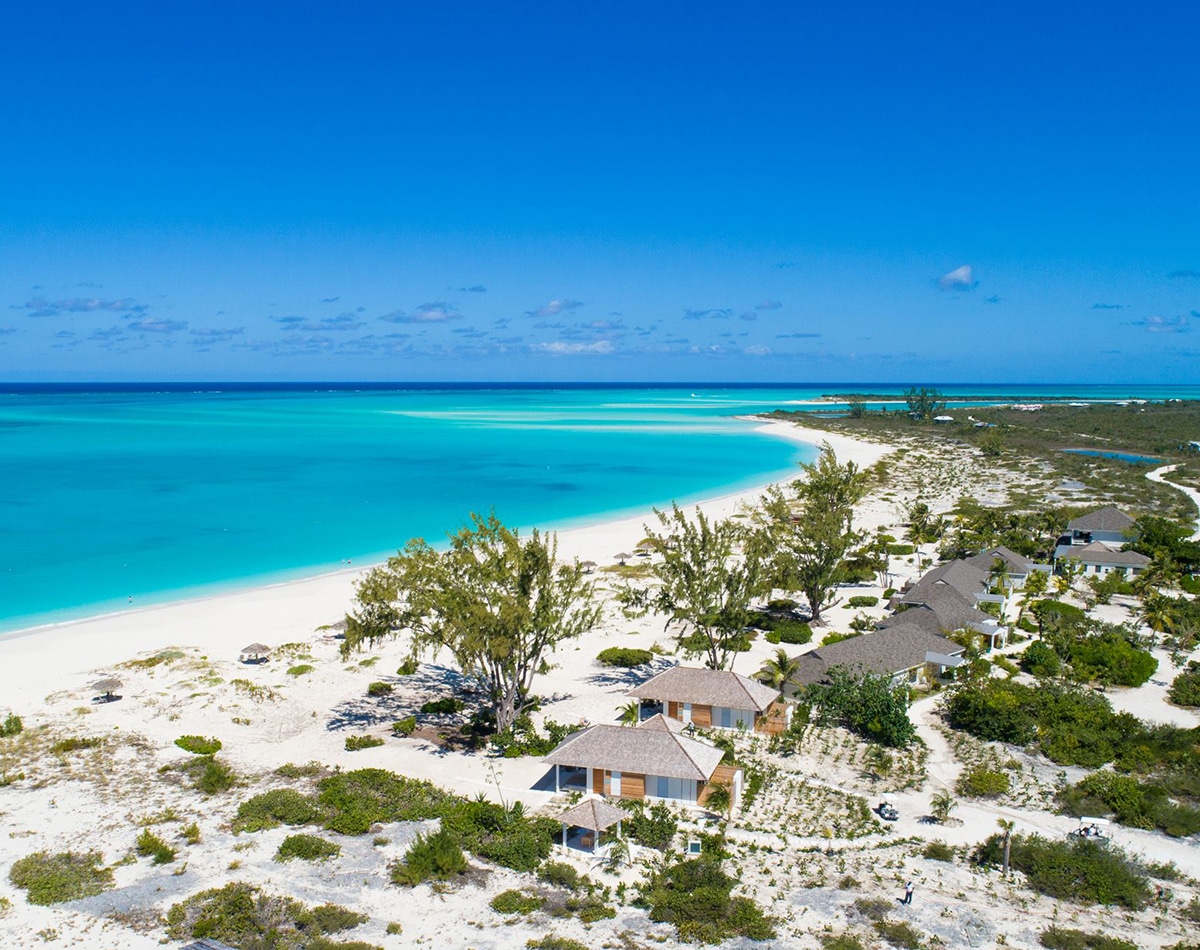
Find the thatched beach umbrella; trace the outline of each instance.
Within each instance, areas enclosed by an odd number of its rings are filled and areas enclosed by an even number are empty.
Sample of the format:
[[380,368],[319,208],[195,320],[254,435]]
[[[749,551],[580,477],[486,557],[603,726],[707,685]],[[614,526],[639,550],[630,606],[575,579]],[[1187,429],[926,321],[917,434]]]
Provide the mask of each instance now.
[[633,557],[632,553],[626,552],[622,552],[613,556],[620,563],[618,564],[624,565],[627,560]]
[[99,680],[92,684],[91,689],[97,693],[101,694],[105,702],[111,702],[114,698],[113,693],[122,686],[122,682],[119,678],[113,677],[107,677]]
[[244,647],[240,652],[240,658],[242,662],[254,662],[266,659],[270,651],[270,647],[264,644],[256,642]]
[[594,573],[598,566],[596,562],[589,560],[585,560],[579,565],[585,574],[590,574]]

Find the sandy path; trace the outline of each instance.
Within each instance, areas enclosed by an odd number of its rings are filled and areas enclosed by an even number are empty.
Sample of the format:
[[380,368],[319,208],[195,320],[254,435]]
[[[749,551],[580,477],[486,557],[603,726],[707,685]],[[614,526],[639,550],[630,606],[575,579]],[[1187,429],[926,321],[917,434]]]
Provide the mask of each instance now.
[[[1146,477],[1150,480],[1167,485],[1187,495],[1191,500],[1199,512],[1200,512],[1200,491],[1189,487],[1179,485],[1166,480],[1165,475],[1178,468],[1178,463],[1161,467],[1147,473]],[[1191,536],[1191,540],[1200,540],[1200,513],[1197,518],[1197,527]]]

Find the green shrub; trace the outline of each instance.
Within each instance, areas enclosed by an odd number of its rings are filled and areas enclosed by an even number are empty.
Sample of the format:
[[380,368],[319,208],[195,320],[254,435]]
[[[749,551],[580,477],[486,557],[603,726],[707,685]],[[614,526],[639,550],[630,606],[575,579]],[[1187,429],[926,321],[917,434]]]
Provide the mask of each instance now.
[[1038,629],[1036,623],[1027,616],[1023,614],[1018,618],[1016,625],[1017,629],[1029,634],[1037,633]]
[[660,851],[666,851],[671,845],[678,831],[678,818],[665,802],[656,802],[647,808],[642,802],[635,800],[621,800],[618,804],[631,811],[631,815],[623,823],[625,833],[635,842],[645,847],[653,848]]
[[320,776],[329,770],[323,765],[315,761],[311,761],[302,765],[287,763],[275,769],[275,774],[288,779],[306,778]]
[[275,789],[252,797],[239,805],[233,824],[234,830],[251,832],[271,829],[281,825],[300,826],[317,822],[322,816],[322,811],[309,797],[291,789]]
[[894,588],[889,587],[883,591],[882,597],[885,601],[889,600],[899,592]]
[[27,892],[27,899],[30,904],[48,905],[66,902],[97,895],[112,887],[113,881],[112,871],[102,865],[102,856],[97,852],[82,853],[68,852],[53,854],[43,851],[32,854],[13,863],[8,876],[12,884]]
[[[1017,835],[1011,838],[1011,866],[1025,874],[1029,886],[1037,892],[1056,899],[1088,904],[1117,905],[1138,911],[1150,897],[1149,882],[1134,862],[1119,848],[1080,838],[1063,841],[1051,840],[1035,835]],[[977,863],[995,865],[1001,864],[1003,848],[1002,835],[993,835],[976,848],[972,856]]]
[[177,851],[164,841],[147,828],[141,832],[134,847],[139,856],[152,856],[154,865],[170,863],[175,860]]
[[891,556],[904,556],[913,554],[916,551],[914,545],[905,543],[889,543],[886,547],[887,553]]
[[174,940],[211,938],[233,946],[270,950],[378,950],[374,945],[358,942],[336,942],[326,939],[323,935],[353,928],[367,921],[368,917],[338,905],[326,904],[311,908],[290,897],[271,895],[250,884],[235,881],[223,887],[202,891],[171,907],[167,914],[168,936]]
[[214,795],[234,787],[238,782],[238,777],[232,769],[211,755],[198,755],[175,766],[166,767],[176,769],[191,779],[194,788],[207,795]]
[[214,755],[221,750],[223,746],[221,741],[213,736],[208,738],[192,735],[184,735],[175,740],[175,745],[185,751],[197,755]]
[[1116,773],[1107,769],[1095,772],[1059,793],[1058,798],[1065,811],[1078,817],[1099,812],[1113,815],[1119,823],[1132,827],[1160,830],[1173,837],[1187,837],[1200,832],[1200,809],[1193,806],[1172,802],[1167,788],[1159,782]]
[[401,923],[393,921],[387,924],[385,932],[389,935],[399,935],[403,933],[403,928]]
[[907,685],[895,684],[889,676],[835,665],[829,672],[828,682],[807,687],[804,691],[804,698],[813,705],[815,723],[822,725],[841,725],[862,737],[889,747],[903,748],[916,738],[915,728],[908,716],[909,695]]
[[344,745],[345,750],[352,752],[384,745],[384,740],[380,737],[368,735],[354,735],[346,737]]
[[963,772],[955,786],[959,794],[969,797],[980,798],[994,798],[1008,793],[1011,786],[1010,778],[1007,773],[982,766],[975,766]]
[[443,697],[445,698],[426,702],[420,708],[420,712],[426,714],[447,714],[459,712],[464,708],[463,702],[453,697]]
[[374,698],[386,696],[392,694],[394,690],[393,686],[387,682],[377,681],[369,684],[367,692],[368,696]]
[[775,936],[773,921],[748,897],[732,897],[732,889],[738,882],[723,871],[719,859],[705,854],[699,858],[673,862],[652,875],[642,889],[641,898],[648,907],[651,921],[673,923],[681,940],[714,943],[740,936],[756,940],[768,940]]
[[920,933],[906,922],[900,921],[877,920],[873,922],[874,929],[889,945],[907,950],[918,950],[921,946]]
[[1017,675],[1020,671],[1019,667],[1009,659],[1002,655],[995,655],[992,661],[996,667],[1006,672],[1010,677]]
[[391,879],[393,883],[411,887],[427,880],[448,880],[465,872],[468,867],[467,860],[455,836],[444,829],[432,835],[420,835],[413,843],[402,861],[391,868]]
[[501,914],[530,914],[540,909],[544,903],[544,898],[536,894],[513,889],[502,891],[489,902],[492,909]]
[[409,737],[414,733],[417,727],[417,721],[415,716],[408,716],[401,720],[394,722],[392,726],[392,731],[394,735],[401,737]]
[[853,608],[864,608],[876,606],[879,602],[879,597],[868,595],[856,595],[850,597],[846,602],[847,606]]
[[953,862],[956,854],[955,849],[946,843],[941,841],[934,840],[927,843],[922,850],[921,855],[927,859],[950,863]]
[[1107,631],[1076,639],[1066,645],[1066,658],[1070,663],[1074,677],[1084,682],[1095,681],[1105,684],[1135,687],[1145,684],[1157,670],[1159,661],[1147,651],[1130,642],[1121,632]]
[[1200,662],[1191,661],[1186,669],[1175,677],[1169,690],[1168,697],[1173,704],[1186,707],[1200,707]]
[[821,935],[820,939],[821,941],[823,950],[868,950],[857,936],[847,933],[836,935]]
[[1081,930],[1052,927],[1040,934],[1039,940],[1042,946],[1054,950],[1138,950],[1135,944],[1102,934],[1085,932]]
[[52,752],[58,754],[67,754],[77,751],[96,748],[102,744],[102,740],[98,737],[68,737],[54,743],[51,747]]
[[401,676],[410,676],[416,673],[419,668],[420,664],[417,659],[410,657],[404,661],[398,669],[396,675]]
[[195,845],[201,842],[201,831],[197,822],[193,822],[181,828],[180,835],[188,845]]
[[579,873],[573,866],[564,862],[548,861],[539,868],[537,873],[538,879],[545,883],[572,891],[577,890],[583,882]]
[[338,845],[316,836],[301,834],[294,834],[286,837],[280,845],[275,856],[276,862],[284,862],[294,859],[298,859],[306,861],[319,861],[339,856],[342,848]]
[[597,656],[597,661],[603,665],[630,668],[647,664],[652,661],[653,655],[649,650],[633,648],[615,647],[603,649]]
[[334,774],[319,782],[318,804],[325,813],[325,827],[342,834],[358,835],[367,833],[372,824],[400,821],[418,821],[440,817],[454,797],[426,781],[403,777],[382,769],[370,768]]
[[312,664],[299,664],[289,668],[286,672],[289,676],[297,677],[311,673],[316,669]]
[[576,940],[552,934],[549,934],[540,938],[530,938],[525,945],[528,950],[589,950],[584,944]]
[[0,738],[5,738],[17,735],[23,731],[23,723],[20,717],[13,713],[9,712],[2,723],[0,723]]
[[811,628],[807,622],[792,620],[778,622],[771,633],[779,639],[770,641],[793,645],[806,644],[812,641],[813,634]]
[[1056,677],[1061,673],[1062,663],[1056,651],[1048,644],[1043,641],[1034,641],[1025,650],[1020,660],[1020,668],[1034,676],[1041,678]]
[[491,739],[492,746],[505,757],[514,758],[526,755],[547,755],[568,735],[573,731],[572,727],[549,719],[544,721],[542,730],[538,730],[528,715],[524,714],[518,717],[509,731],[495,734]]

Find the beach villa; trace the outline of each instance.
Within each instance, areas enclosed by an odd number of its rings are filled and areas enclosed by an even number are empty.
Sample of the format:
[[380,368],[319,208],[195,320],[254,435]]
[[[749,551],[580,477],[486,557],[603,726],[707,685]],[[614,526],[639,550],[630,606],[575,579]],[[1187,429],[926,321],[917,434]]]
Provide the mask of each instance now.
[[889,676],[896,683],[919,687],[943,677],[965,661],[963,646],[926,628],[925,624],[909,621],[815,649],[797,657],[799,668],[791,682],[790,689],[828,682],[831,669],[840,667]]
[[1065,544],[1084,545],[1094,542],[1102,542],[1114,545],[1121,545],[1129,540],[1135,524],[1135,520],[1114,506],[1106,506],[1074,519],[1068,523],[1064,537],[1059,540],[1059,547]]
[[782,700],[780,692],[762,683],[731,671],[689,667],[676,665],[658,674],[627,692],[628,696],[639,699],[641,715],[662,714],[674,721],[706,728],[710,727],[752,730],[761,733],[776,734],[785,730],[790,721],[792,706]]
[[1055,570],[1060,572],[1064,562],[1073,561],[1079,564],[1082,574],[1103,577],[1115,570],[1120,570],[1131,576],[1141,573],[1150,563],[1150,558],[1137,552],[1121,550],[1121,546],[1129,541],[1134,532],[1135,520],[1114,506],[1106,506],[1070,521],[1064,534],[1058,541],[1054,554]]
[[698,740],[681,734],[682,724],[657,715],[634,727],[609,724],[595,724],[566,737],[543,761],[554,766],[554,787],[557,792],[570,791],[590,793],[607,797],[641,800],[662,800],[681,805],[702,805],[715,785],[729,786],[734,802],[740,797],[743,775],[741,768],[722,765],[723,751]]

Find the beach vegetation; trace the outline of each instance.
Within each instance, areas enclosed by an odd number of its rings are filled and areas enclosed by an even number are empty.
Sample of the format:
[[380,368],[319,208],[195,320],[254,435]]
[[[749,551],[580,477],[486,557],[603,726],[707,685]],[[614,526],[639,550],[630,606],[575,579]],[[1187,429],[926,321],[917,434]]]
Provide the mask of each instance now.
[[78,751],[93,749],[102,745],[102,739],[98,737],[85,737],[71,736],[59,740],[52,744],[49,750],[53,753],[63,755]]
[[630,668],[648,664],[654,659],[651,651],[645,649],[618,647],[611,647],[603,650],[597,655],[597,661],[603,665]]
[[590,883],[585,875],[581,875],[575,867],[565,862],[557,861],[546,861],[537,871],[537,878],[544,883],[570,891],[574,891]]
[[275,774],[281,777],[290,779],[320,777],[328,772],[327,766],[315,761],[311,761],[305,764],[287,763],[275,769]]
[[402,737],[411,737],[417,728],[417,722],[416,717],[411,715],[401,720],[393,722],[392,727],[392,731],[395,736]]
[[918,950],[922,945],[920,932],[906,921],[894,921],[886,919],[881,919],[873,922],[872,927],[888,945],[906,950]]
[[438,699],[425,702],[420,708],[420,712],[424,714],[436,715],[443,714],[451,714],[459,712],[464,708],[464,703],[456,697],[445,697]]
[[530,938],[524,946],[529,950],[590,950],[587,946],[580,941],[554,934],[548,934],[539,938]]
[[871,595],[856,595],[848,598],[846,602],[847,606],[853,608],[867,608],[877,606],[879,602],[879,597]]
[[447,550],[438,551],[421,539],[415,539],[383,566],[373,570],[356,586],[356,609],[347,618],[344,655],[405,628],[411,631],[414,653],[449,651],[465,676],[481,685],[498,732],[506,732],[531,703],[531,682],[557,646],[596,626],[600,616],[593,584],[585,579],[582,566],[557,562],[557,538],[534,529],[526,539],[494,516],[471,515],[471,523],[450,536]]
[[398,668],[396,675],[401,676],[409,676],[413,675],[418,671],[420,664],[416,658],[412,657],[407,657]]
[[738,881],[724,871],[720,856],[706,854],[697,858],[672,861],[653,873],[641,886],[640,901],[648,907],[651,920],[673,924],[681,940],[713,944],[738,936],[761,942],[775,937],[774,922],[748,897],[731,895]]
[[10,711],[0,724],[0,738],[8,738],[20,734],[24,728],[22,719],[14,713]]
[[824,726],[839,725],[870,741],[894,748],[903,748],[916,740],[916,732],[908,714],[909,692],[905,684],[895,684],[889,676],[835,666],[829,673],[827,683],[814,684],[802,690],[805,703],[811,706],[813,723]]
[[964,796],[974,798],[995,798],[1007,794],[1011,787],[1011,780],[1007,772],[984,765],[979,765],[967,769],[961,774],[955,786],[958,793]]
[[328,904],[310,907],[290,897],[270,894],[255,886],[244,882],[233,882],[222,887],[202,891],[171,907],[166,914],[167,935],[174,940],[211,938],[234,946],[265,950],[378,950],[373,945],[357,942],[336,942],[325,939],[324,935],[352,929],[366,922],[370,918],[338,905]]
[[162,771],[179,771],[191,780],[194,788],[203,793],[210,796],[229,790],[238,784],[239,778],[233,769],[214,755],[198,755],[177,764],[163,767]]
[[72,852],[51,853],[43,851],[32,854],[13,863],[9,873],[9,880],[14,886],[27,892],[27,899],[30,904],[48,905],[72,901],[102,893],[113,886],[113,872],[103,865],[102,855],[97,852],[80,853]]
[[616,803],[631,814],[623,823],[624,832],[632,840],[642,846],[665,852],[670,848],[678,832],[678,816],[666,803],[659,801],[647,807],[643,800],[623,799]]
[[177,852],[161,838],[152,832],[149,828],[145,828],[136,839],[135,849],[137,854],[144,857],[148,856],[152,857],[152,863],[156,865],[170,863],[175,860]]
[[302,663],[291,667],[286,671],[288,675],[295,677],[306,675],[315,671],[315,666],[306,663]]
[[314,823],[321,819],[323,812],[310,797],[292,789],[272,789],[256,795],[240,804],[233,822],[234,832],[246,831],[251,832],[266,830],[284,825],[299,826]]
[[[1118,847],[1080,838],[1053,840],[1036,835],[1015,834],[1010,839],[1010,865],[1025,875],[1028,885],[1037,892],[1056,899],[1085,904],[1117,905],[1132,910],[1140,910],[1151,896],[1148,880],[1139,865]],[[1003,835],[994,834],[977,847],[971,857],[976,864],[994,866],[1002,864],[1004,850]]]
[[286,837],[278,847],[274,860],[278,862],[286,862],[294,859],[298,859],[311,862],[325,860],[339,856],[342,848],[337,844],[316,836],[305,834],[294,834]]
[[1168,692],[1168,698],[1174,704],[1185,707],[1200,707],[1200,662],[1190,661],[1185,669],[1174,678]]
[[222,741],[214,737],[205,737],[194,735],[185,735],[176,739],[174,744],[181,749],[192,754],[208,756],[214,755],[223,748]]
[[182,828],[180,832],[180,837],[189,845],[195,845],[200,843],[202,835],[199,825],[195,822],[192,822]]
[[648,594],[628,587],[623,593],[623,602],[644,612],[651,608],[667,615],[676,629],[676,642],[687,656],[701,658],[710,669],[727,669],[735,653],[749,647],[745,632],[752,619],[751,601],[764,592],[763,553],[752,541],[754,535],[736,519],[711,520],[698,508],[693,517],[674,504],[669,511],[655,510],[660,529],[648,529],[648,539],[659,556],[648,566],[657,585]]
[[813,635],[811,627],[807,622],[795,619],[772,619],[765,635],[767,643],[776,644],[782,643],[792,645],[799,645],[811,642]]
[[384,740],[382,737],[370,735],[352,735],[345,738],[344,749],[351,752],[377,747],[384,745]]
[[394,688],[391,684],[381,681],[377,681],[368,684],[367,694],[369,697],[376,698],[387,696],[393,694]]
[[526,755],[547,755],[568,735],[573,731],[573,727],[547,719],[543,723],[542,731],[538,730],[528,715],[521,715],[514,723],[513,727],[507,732],[495,734],[492,738],[492,746],[506,758],[514,758]]
[[922,849],[920,853],[924,858],[941,862],[950,863],[954,861],[956,854],[956,850],[951,846],[945,842],[938,840],[934,840],[927,843]]
[[945,397],[936,388],[921,386],[923,387],[910,387],[905,390],[904,396],[908,409],[910,418],[923,423],[930,423],[937,416],[945,411],[947,404]]
[[1189,837],[1200,832],[1200,807],[1172,800],[1172,791],[1178,791],[1184,783],[1191,786],[1192,797],[1196,797],[1197,787],[1196,773],[1175,775],[1163,782],[1104,769],[1093,773],[1058,792],[1058,802],[1066,813],[1079,817],[1100,812],[1112,816],[1120,823],[1131,827],[1160,830],[1172,837]]
[[1054,950],[1139,950],[1134,943],[1118,938],[1099,933],[1091,933],[1076,929],[1062,928],[1053,926],[1039,934],[1040,946]]
[[788,490],[773,485],[762,498],[760,504],[760,529],[755,547],[761,548],[770,585],[775,588],[802,593],[808,603],[810,623],[819,623],[823,609],[834,604],[837,587],[847,579],[847,559],[864,537],[853,529],[853,508],[868,489],[868,476],[852,462],[838,463],[834,451],[826,444],[816,462],[802,465],[804,477],[792,483]]
[[258,703],[278,701],[281,697],[279,693],[267,686],[258,684],[244,678],[230,679],[230,685],[237,691],[244,694],[254,702]]
[[508,889],[496,895],[490,902],[490,906],[498,913],[509,915],[519,914],[521,915],[533,913],[541,908],[545,902],[545,898],[535,893],[513,889]]
[[120,664],[120,668],[135,670],[149,670],[163,664],[170,663],[185,656],[183,651],[176,649],[167,649],[154,654],[148,657],[130,660]]
[[861,939],[850,933],[827,934],[819,936],[823,950],[867,950]]
[[465,873],[468,868],[468,862],[457,837],[445,828],[433,834],[417,836],[402,860],[392,866],[390,875],[393,883],[411,887],[428,880],[446,881]]

